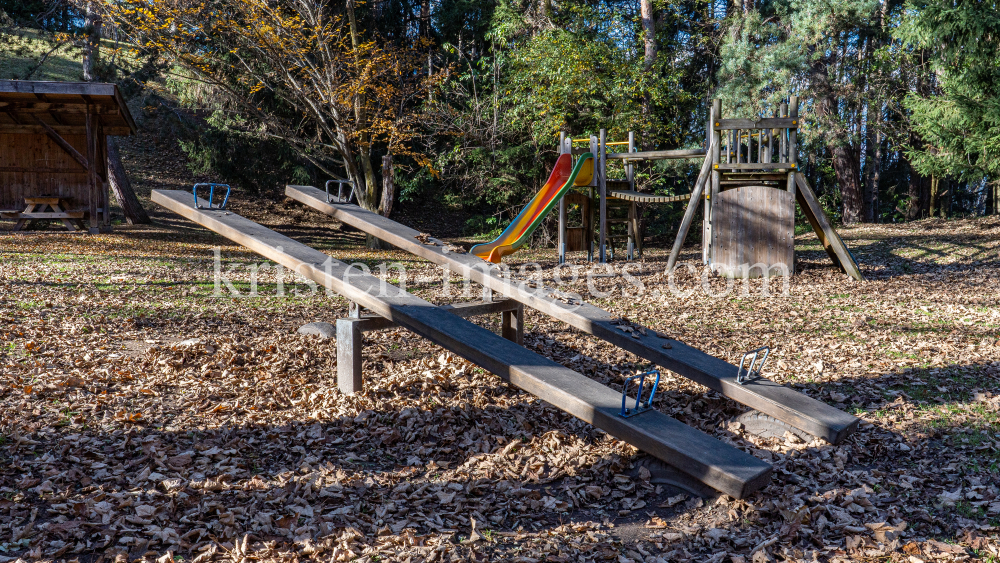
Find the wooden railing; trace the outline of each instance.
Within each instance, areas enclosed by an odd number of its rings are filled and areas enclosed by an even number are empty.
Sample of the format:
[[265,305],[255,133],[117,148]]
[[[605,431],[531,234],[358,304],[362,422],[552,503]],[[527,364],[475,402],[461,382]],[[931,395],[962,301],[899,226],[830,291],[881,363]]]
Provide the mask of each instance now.
[[713,157],[713,169],[736,171],[797,170],[797,131],[800,125],[800,119],[798,115],[797,100],[793,97],[791,107],[787,104],[781,103],[779,117],[756,119],[720,119],[721,103],[715,106],[712,117],[712,132],[720,138],[718,151]]

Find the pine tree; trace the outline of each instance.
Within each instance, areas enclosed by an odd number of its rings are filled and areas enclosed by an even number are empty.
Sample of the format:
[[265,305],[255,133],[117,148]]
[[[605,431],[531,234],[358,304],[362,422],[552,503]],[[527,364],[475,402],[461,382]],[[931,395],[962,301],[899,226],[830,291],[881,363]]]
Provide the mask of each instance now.
[[1000,53],[1000,7],[996,1],[964,0],[917,0],[910,6],[912,14],[896,32],[897,36],[926,57],[926,64],[936,82],[930,91],[913,91],[906,97],[905,104],[911,115],[912,126],[924,143],[909,146],[908,155],[920,173],[936,177],[947,176],[968,181],[980,181],[984,176],[994,182],[1000,179]]

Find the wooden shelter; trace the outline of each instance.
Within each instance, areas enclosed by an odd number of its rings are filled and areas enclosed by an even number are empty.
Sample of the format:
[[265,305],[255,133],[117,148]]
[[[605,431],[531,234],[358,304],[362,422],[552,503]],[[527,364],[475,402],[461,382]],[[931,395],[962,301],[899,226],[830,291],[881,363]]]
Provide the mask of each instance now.
[[136,125],[117,87],[106,83],[24,81],[0,80],[0,207],[3,218],[18,220],[16,230],[39,219],[60,220],[69,228],[74,230],[84,225],[92,233],[110,229],[107,142],[107,135],[130,135],[136,131]]

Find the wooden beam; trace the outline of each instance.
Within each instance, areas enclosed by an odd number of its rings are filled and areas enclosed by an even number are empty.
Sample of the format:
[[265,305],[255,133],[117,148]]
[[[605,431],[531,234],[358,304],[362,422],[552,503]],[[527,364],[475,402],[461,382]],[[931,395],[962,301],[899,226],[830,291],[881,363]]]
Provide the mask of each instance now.
[[[717,163],[721,162],[721,132],[712,129],[710,132],[713,139],[717,140],[709,154],[714,167],[710,172],[705,190],[707,195],[704,201],[704,224],[702,242],[702,258],[704,266],[709,266],[712,261],[712,241],[714,237],[715,219],[715,205],[719,191],[720,174]],[[722,100],[718,98],[713,98],[710,115],[713,122],[721,119],[722,109]],[[737,143],[737,154],[740,147]],[[727,154],[727,163],[730,158]]]
[[115,84],[92,82],[60,82],[36,81],[0,80],[0,93],[16,93],[37,95],[42,94],[89,96],[114,96],[116,88]]
[[790,163],[751,163],[741,162],[739,163],[718,163],[713,165],[713,169],[721,171],[732,170],[786,170],[795,169],[797,165]]
[[689,475],[736,498],[743,498],[770,481],[771,466],[762,461],[655,410],[628,418],[620,417],[621,393],[588,378],[388,283],[229,211],[197,209],[192,206],[190,192],[154,190],[151,197],[154,202],[215,232],[380,315],[492,372],[504,380],[595,426],[659,458]]
[[599,132],[598,172],[599,224],[598,255],[598,262],[604,264],[607,260],[607,242],[608,238],[607,205],[607,148],[606,129],[601,128]]
[[706,155],[694,188],[690,196],[690,200],[678,229],[678,233],[675,239],[667,264],[667,271],[672,271],[675,266],[685,239],[687,235],[699,206],[702,205],[704,191],[709,175],[712,157],[712,149]]
[[[43,122],[36,116],[35,120],[43,129],[47,136],[75,160],[86,170],[90,169],[88,157],[86,158],[52,128]],[[88,156],[90,153],[90,144],[88,135]]]
[[713,123],[713,128],[718,131],[727,130],[779,129],[794,129],[800,127],[800,120],[795,116],[788,118],[766,118],[758,120],[740,119],[716,119]]
[[[0,103],[10,103],[19,104],[24,103],[63,104],[69,106],[87,104],[109,107],[114,106],[119,119],[115,120],[115,130],[106,130],[105,134],[120,135],[129,135],[135,133],[137,129],[135,122],[129,111],[124,99],[116,85],[108,83],[22,81],[0,80]],[[24,93],[33,96],[37,102],[24,98]]]
[[[88,106],[86,103],[53,103],[0,101],[0,110],[24,114],[45,114],[49,113],[70,114],[86,114]],[[121,113],[113,99],[102,102],[98,102],[93,105],[94,113],[117,115]]]
[[79,168],[64,168],[42,167],[9,166],[0,166],[0,173],[4,172],[19,173],[36,173],[59,174],[65,173],[78,174],[85,172]]
[[735,382],[739,368],[676,340],[669,339],[670,349],[663,348],[665,341],[652,330],[646,328],[646,334],[626,334],[615,323],[619,316],[582,301],[567,303],[547,289],[530,288],[522,281],[503,276],[489,263],[469,254],[450,252],[443,242],[432,238],[432,245],[417,241],[418,232],[377,214],[366,211],[357,206],[328,204],[323,191],[311,186],[285,186],[287,196],[402,249],[437,264],[448,265],[453,272],[581,330],[716,391],[727,397],[749,406],[830,442],[837,443],[854,431],[859,422],[856,417],[776,383],[762,379],[741,385]]
[[655,160],[678,159],[695,158],[704,156],[706,152],[702,149],[680,149],[676,150],[648,151],[618,153],[607,153],[606,158],[612,160],[641,161],[644,160]]
[[[47,129],[41,125],[33,124],[20,124],[2,123],[0,126],[0,134],[47,134]],[[85,135],[86,122],[76,125],[47,125],[48,128],[62,135]],[[103,130],[106,135],[119,136],[125,136],[131,134],[130,128],[122,126],[106,125]]]
[[[792,170],[797,170],[797,129],[792,128],[788,130],[788,162]],[[798,120],[798,96],[791,96],[789,100],[789,119]],[[794,195],[795,191],[796,181],[793,174],[790,174],[786,180],[787,190]]]
[[85,213],[82,211],[66,211],[62,212],[4,212],[0,213],[4,219],[79,219],[84,217]]
[[815,231],[821,243],[833,262],[838,266],[848,275],[858,280],[863,280],[864,278],[853,256],[839,235],[830,223],[821,205],[802,173],[795,173],[795,180],[798,188],[795,193],[798,203]]
[[[438,306],[443,310],[448,311],[462,318],[466,318],[491,314],[513,311],[517,310],[522,304],[514,300],[504,299],[491,302],[476,302],[449,304]],[[397,326],[394,322],[377,315],[362,315],[359,319],[363,321],[359,326],[362,332],[382,330]]]
[[86,166],[88,175],[88,189],[90,233],[95,234],[99,232],[100,218],[98,214],[99,183],[96,163],[98,158],[97,145],[98,135],[96,119],[96,115],[88,114],[86,118],[86,126],[87,162],[90,166]]

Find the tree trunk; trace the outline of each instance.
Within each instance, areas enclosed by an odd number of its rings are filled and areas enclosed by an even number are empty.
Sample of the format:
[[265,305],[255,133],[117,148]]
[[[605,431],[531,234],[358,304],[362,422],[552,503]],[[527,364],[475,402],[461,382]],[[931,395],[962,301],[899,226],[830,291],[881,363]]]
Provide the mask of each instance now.
[[109,185],[123,211],[128,224],[149,224],[151,221],[134,192],[126,172],[122,164],[116,140],[111,136],[107,136],[108,176]]
[[100,57],[100,45],[101,29],[103,21],[99,12],[96,0],[87,1],[85,13],[84,27],[87,34],[87,40],[85,41],[83,53],[83,75],[85,81],[92,81],[97,79],[96,67]]
[[939,179],[935,175],[931,179],[928,211],[930,217],[935,217],[939,209]]
[[856,153],[850,146],[836,141],[834,145],[830,147],[836,178],[841,190],[843,205],[842,219],[844,224],[852,224],[861,221],[862,201],[862,192],[859,180],[858,160]]
[[[355,179],[355,191],[358,202],[361,207],[370,211],[377,211],[378,203],[378,185],[376,184],[374,171],[371,163],[369,137],[368,133],[362,133],[354,144],[356,148],[357,158],[361,168],[360,172],[361,178]],[[354,11],[354,0],[348,0],[346,4],[352,45],[356,57],[360,42],[359,32]],[[365,106],[366,101],[364,93],[360,93],[355,96],[354,105],[355,117],[358,128],[364,130],[368,127]],[[363,179],[363,185],[358,181]]]
[[[653,77],[653,68],[657,57],[656,28],[653,12],[652,0],[640,0],[640,6],[644,48],[644,62],[643,71],[647,81],[651,81]],[[641,140],[644,148],[648,150],[652,148],[652,130],[651,125],[652,99],[648,84],[643,96],[643,104],[642,109],[644,120],[644,129]]]
[[390,217],[394,201],[394,181],[392,163],[392,154],[387,154],[382,159],[382,174],[383,178],[382,195],[382,202],[380,208],[381,214],[385,217]]
[[865,193],[864,212],[864,220],[867,222],[877,222],[878,217],[879,195],[879,188],[883,155],[882,146],[882,133],[880,129],[874,136],[874,145],[875,149],[871,161]]
[[420,13],[419,30],[418,30],[420,37],[429,37],[430,21],[430,0],[421,0],[420,7]]
[[906,220],[914,220],[920,218],[922,209],[921,198],[923,179],[911,164],[908,185],[908,203],[906,211]]

